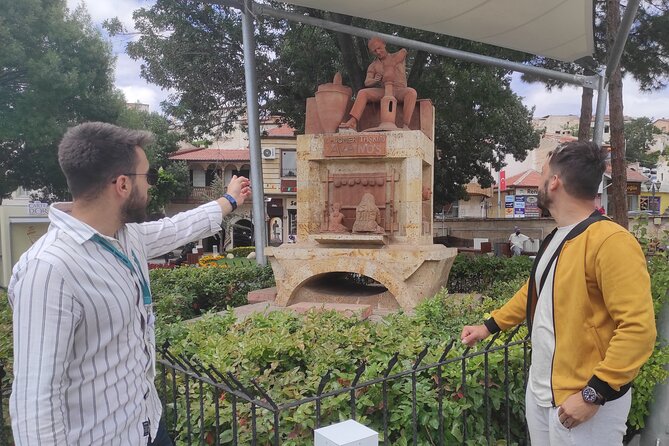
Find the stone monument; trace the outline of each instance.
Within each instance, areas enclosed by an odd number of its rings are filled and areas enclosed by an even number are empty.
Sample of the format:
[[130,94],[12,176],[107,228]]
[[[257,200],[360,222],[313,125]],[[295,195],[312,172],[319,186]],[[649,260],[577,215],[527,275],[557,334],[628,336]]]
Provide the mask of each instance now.
[[[392,122],[382,122],[383,95],[398,93],[396,88],[383,88],[379,100],[370,100],[368,95],[364,104],[355,109],[350,97],[342,104],[341,96],[348,93],[337,75],[334,82],[319,90],[316,98],[308,98],[305,134],[297,137],[297,211],[298,227],[296,243],[267,248],[266,252],[273,268],[277,286],[276,304],[284,306],[305,302],[368,304],[375,309],[400,309],[411,311],[422,299],[435,295],[445,283],[457,250],[433,244],[432,189],[434,174],[434,108],[429,100],[416,100],[415,94],[403,93],[404,111],[391,117]],[[345,272],[373,279],[379,286],[379,293],[336,292],[329,291],[320,278],[330,277],[333,282]],[[390,55],[383,49],[373,53],[381,60],[395,55],[392,69],[397,77],[397,60],[404,67],[405,49]],[[322,112],[340,117],[349,114],[354,124],[333,128],[331,116],[321,117]],[[328,95],[319,92],[332,92],[333,100],[340,105],[325,104]],[[386,76],[371,75],[380,82]]]

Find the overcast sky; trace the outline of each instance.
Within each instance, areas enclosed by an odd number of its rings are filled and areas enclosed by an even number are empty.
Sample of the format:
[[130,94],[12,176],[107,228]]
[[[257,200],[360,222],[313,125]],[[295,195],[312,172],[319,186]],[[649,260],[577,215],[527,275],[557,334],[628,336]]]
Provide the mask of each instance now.
[[[163,91],[158,87],[148,83],[140,77],[141,61],[134,61],[125,54],[125,45],[130,37],[115,37],[112,41],[116,58],[116,86],[123,91],[128,102],[139,102],[149,104],[151,111],[160,111],[160,102],[166,98],[169,92]],[[548,93],[540,84],[527,84],[520,81],[519,76],[514,75],[512,89],[520,96],[527,107],[535,107],[535,117],[553,114],[579,114],[581,90],[576,87],[568,87]],[[669,118],[669,88],[651,93],[643,93],[638,90],[637,83],[628,77],[624,82],[624,114],[632,117]],[[150,6],[154,0],[67,0],[68,7],[73,8],[83,2],[86,6],[95,24],[99,26],[105,19],[117,16],[129,30],[133,30],[132,12],[137,8]]]

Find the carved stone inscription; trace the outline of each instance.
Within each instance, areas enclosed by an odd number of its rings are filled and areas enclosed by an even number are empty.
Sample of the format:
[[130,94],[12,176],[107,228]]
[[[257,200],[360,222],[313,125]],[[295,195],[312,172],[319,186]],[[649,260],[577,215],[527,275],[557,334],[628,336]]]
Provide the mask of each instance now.
[[339,134],[335,135],[328,135],[324,136],[324,156],[329,157],[377,157],[386,156],[387,152],[386,135],[380,134]]

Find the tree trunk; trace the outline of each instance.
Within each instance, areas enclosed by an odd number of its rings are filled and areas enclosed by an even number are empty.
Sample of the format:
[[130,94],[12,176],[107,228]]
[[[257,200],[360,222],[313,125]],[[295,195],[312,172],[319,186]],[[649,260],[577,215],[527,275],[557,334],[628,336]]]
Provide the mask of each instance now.
[[590,141],[590,127],[592,120],[592,113],[593,91],[592,89],[583,87],[582,92],[581,110],[578,131],[578,141]]
[[[613,219],[623,227],[628,229],[626,166],[625,155],[624,123],[622,89],[622,77],[619,64],[613,71],[609,80],[608,90],[609,94],[609,114],[612,174],[611,193],[613,197]],[[618,0],[607,0],[607,31],[608,49],[612,48],[620,23],[620,8]]]
[[[357,58],[354,46],[354,38],[352,35],[339,32],[335,32],[338,47],[342,54],[343,63],[349,75],[353,90],[356,92],[363,88],[366,70],[366,65],[363,70]],[[352,17],[330,12],[329,17],[334,22],[347,25],[351,25],[352,21]]]

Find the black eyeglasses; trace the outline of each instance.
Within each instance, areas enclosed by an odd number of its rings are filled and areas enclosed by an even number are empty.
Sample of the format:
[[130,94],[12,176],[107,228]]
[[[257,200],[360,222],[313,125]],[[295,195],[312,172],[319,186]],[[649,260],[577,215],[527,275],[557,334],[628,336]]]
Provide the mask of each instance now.
[[[147,173],[125,173],[121,175],[132,176],[146,176],[146,180],[148,184],[152,186],[157,184],[159,174],[158,170],[154,168],[150,168]],[[112,183],[116,183],[115,179]]]

